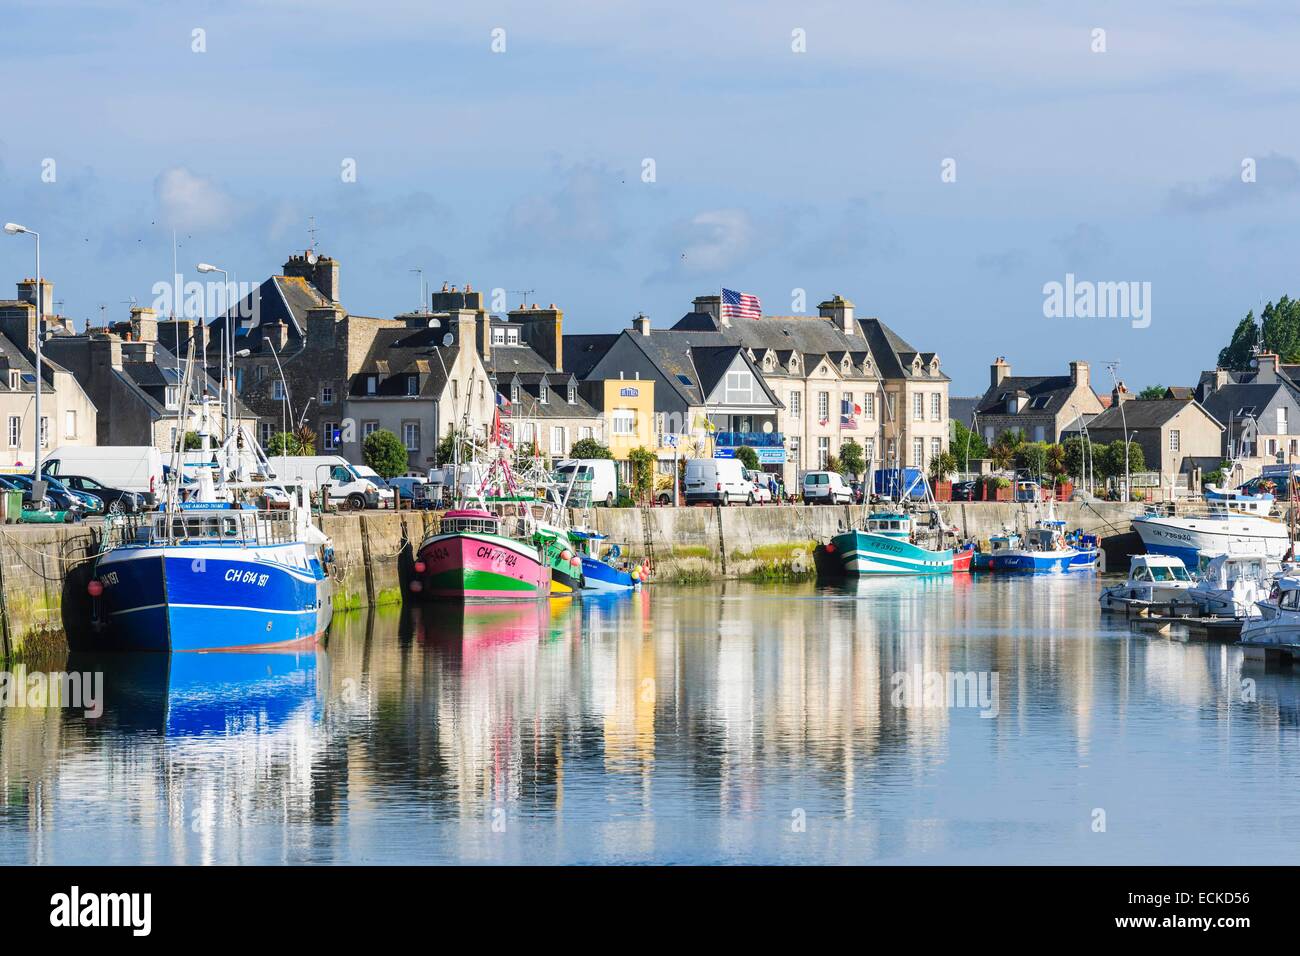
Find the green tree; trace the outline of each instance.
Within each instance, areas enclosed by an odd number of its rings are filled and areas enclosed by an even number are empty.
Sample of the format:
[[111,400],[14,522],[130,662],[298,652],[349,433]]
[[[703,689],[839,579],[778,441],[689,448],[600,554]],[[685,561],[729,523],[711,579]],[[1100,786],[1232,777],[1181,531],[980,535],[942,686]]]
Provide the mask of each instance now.
[[950,423],[950,449],[964,470],[968,460],[972,461],[990,458],[988,444],[979,433],[968,428],[960,421],[953,419]]
[[930,459],[929,476],[933,482],[948,480],[947,476],[958,469],[958,463],[956,457],[950,452],[944,452]]
[[1009,467],[1015,462],[1017,453],[1023,443],[1023,437],[1019,431],[1006,430],[997,436],[993,445],[989,450],[989,456],[997,469],[1005,469]]
[[1294,363],[1300,360],[1300,300],[1293,300],[1284,295],[1275,303],[1268,303],[1261,312],[1260,341],[1265,350],[1277,354],[1283,363]]
[[1136,397],[1139,400],[1155,400],[1163,398],[1166,391],[1166,387],[1158,384],[1153,384],[1142,389]]
[[866,471],[866,465],[863,447],[854,439],[850,438],[841,445],[839,452],[840,462],[852,477],[858,477]]
[[439,440],[435,453],[437,462],[441,465],[453,463],[456,459],[455,454],[457,442],[460,446],[460,462],[470,461],[473,457],[473,447],[472,442],[463,430],[453,428]]
[[266,452],[268,456],[275,457],[284,455],[295,456],[302,454],[298,440],[294,434],[286,432],[279,432],[272,435],[266,446]]
[[760,462],[757,452],[751,447],[742,445],[735,450],[735,457],[743,463],[744,467],[752,471],[758,471],[760,468]]
[[1239,323],[1233,333],[1229,345],[1220,351],[1217,363],[1220,368],[1238,370],[1248,369],[1253,350],[1259,339],[1259,330],[1252,310]]
[[644,502],[654,485],[654,470],[657,462],[657,458],[654,452],[644,447],[637,447],[629,452],[628,459],[631,464],[632,476],[632,496],[639,504]]
[[568,457],[575,459],[614,459],[608,446],[592,438],[583,438],[574,443]]
[[382,477],[388,479],[402,474],[408,470],[408,452],[401,440],[395,433],[386,429],[377,429],[365,438],[362,450],[365,463]]
[[1066,474],[1082,479],[1085,469],[1087,450],[1082,437],[1072,437],[1067,439],[1060,445],[1064,458],[1063,463]]
[[[1122,478],[1125,473],[1125,442],[1119,438],[1106,445],[1093,445],[1093,462],[1098,476],[1102,478]],[[1144,471],[1146,466],[1143,452],[1141,446],[1131,440],[1128,444],[1128,467],[1129,473]]]
[[1017,468],[1023,469],[1036,476],[1041,476],[1047,471],[1048,447],[1046,442],[1039,441],[1035,442],[1022,443],[1016,450],[1014,456],[1014,462]]
[[303,424],[293,431],[293,436],[297,443],[298,450],[297,454],[305,456],[310,456],[315,454],[315,447],[317,438],[317,434],[310,426]]
[[827,457],[825,468],[826,471],[842,474],[844,470],[843,465],[839,457],[833,454]]
[[202,437],[197,431],[186,431],[184,441],[184,451],[190,451],[201,450],[202,446]]

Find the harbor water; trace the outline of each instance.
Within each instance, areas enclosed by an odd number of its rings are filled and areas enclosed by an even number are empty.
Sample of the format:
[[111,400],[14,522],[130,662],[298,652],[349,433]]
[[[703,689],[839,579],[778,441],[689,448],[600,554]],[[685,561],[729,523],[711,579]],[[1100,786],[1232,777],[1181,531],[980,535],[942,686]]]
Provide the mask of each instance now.
[[70,707],[10,693],[0,711],[0,863],[985,863],[1294,863],[1300,855],[1300,672],[1257,669],[1234,646],[1131,633],[1122,619],[1097,611],[1098,575],[879,579],[836,587],[801,584],[655,585],[632,595],[478,609],[432,606],[408,613],[338,614],[324,647],[295,654],[117,654],[8,666],[11,690],[45,671],[103,675],[99,706]]

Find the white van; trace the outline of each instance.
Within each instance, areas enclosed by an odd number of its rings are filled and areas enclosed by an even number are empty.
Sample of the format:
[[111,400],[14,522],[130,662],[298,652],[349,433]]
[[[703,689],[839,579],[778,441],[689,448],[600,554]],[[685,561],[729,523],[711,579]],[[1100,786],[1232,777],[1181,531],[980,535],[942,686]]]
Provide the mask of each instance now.
[[378,488],[378,508],[395,508],[397,501],[397,491],[392,487],[376,472],[367,465],[355,465],[352,470],[359,478],[368,480]]
[[712,502],[719,505],[726,505],[733,502],[752,503],[754,499],[754,486],[745,476],[746,469],[739,459],[710,458],[706,459],[688,459],[685,464],[684,494],[687,505],[703,502]]
[[829,504],[852,504],[854,499],[853,491],[840,474],[828,471],[810,471],[805,474],[802,481],[802,494],[804,502],[808,504],[818,503]]
[[[280,481],[300,482],[314,491],[319,491],[322,485],[328,485],[330,502],[347,506],[351,510],[381,507],[381,486],[362,473],[363,466],[353,466],[341,456],[330,456],[273,456],[268,460]],[[383,488],[387,499],[392,499],[392,489]]]
[[591,503],[613,506],[618,499],[618,479],[616,463],[609,459],[567,459],[559,462],[554,476],[559,486],[560,494],[564,494],[570,481],[577,471],[577,482],[590,482]]
[[156,503],[161,492],[164,472],[161,452],[154,446],[90,446],[72,445],[56,447],[42,456],[42,473],[57,478],[64,475],[89,477],[107,487],[142,494],[151,506]]

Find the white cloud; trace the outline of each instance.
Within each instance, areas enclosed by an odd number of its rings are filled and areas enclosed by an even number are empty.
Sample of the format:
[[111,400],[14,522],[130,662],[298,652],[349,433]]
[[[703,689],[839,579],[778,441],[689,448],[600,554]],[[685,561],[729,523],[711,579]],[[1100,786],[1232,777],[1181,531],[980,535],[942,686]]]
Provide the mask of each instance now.
[[212,180],[202,176],[183,166],[178,166],[163,170],[154,181],[154,192],[159,211],[160,221],[170,227],[188,229],[204,229],[231,225],[236,213],[236,202]]

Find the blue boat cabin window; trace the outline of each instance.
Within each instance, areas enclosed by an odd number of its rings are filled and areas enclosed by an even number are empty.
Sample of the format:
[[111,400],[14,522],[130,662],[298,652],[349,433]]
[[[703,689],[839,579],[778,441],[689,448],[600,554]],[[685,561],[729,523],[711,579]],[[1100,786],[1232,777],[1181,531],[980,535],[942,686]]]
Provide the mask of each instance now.
[[1279,602],[1279,606],[1284,609],[1292,610],[1296,610],[1300,609],[1300,590],[1293,589],[1284,592]]

